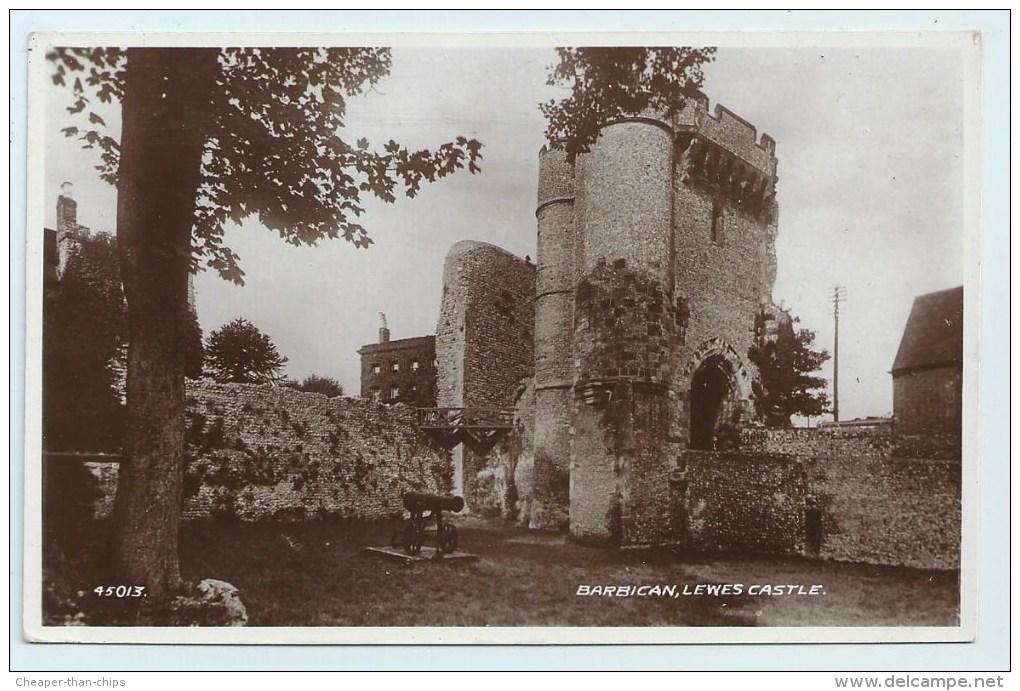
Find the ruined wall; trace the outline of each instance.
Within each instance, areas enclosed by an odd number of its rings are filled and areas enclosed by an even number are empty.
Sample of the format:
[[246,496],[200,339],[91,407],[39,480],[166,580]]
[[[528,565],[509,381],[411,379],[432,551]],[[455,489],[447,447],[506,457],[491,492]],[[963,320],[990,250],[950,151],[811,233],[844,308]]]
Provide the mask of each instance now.
[[681,494],[678,504],[681,510],[676,519],[677,533],[682,544],[695,550],[776,554],[803,554],[805,547],[804,513],[808,494],[806,472],[803,461],[794,456],[739,451],[723,452],[688,451],[683,454],[675,490]]
[[[360,399],[334,398],[268,385],[189,382],[187,392],[187,458],[184,482],[183,519],[235,518],[247,521],[334,518],[373,520],[402,515],[402,494],[407,491],[450,492],[452,470],[448,452],[435,446],[417,430],[415,409],[402,405],[387,406]],[[107,490],[97,506],[99,516],[109,515],[111,495],[116,485],[116,465],[90,464],[103,486]]]
[[533,385],[529,383],[516,400],[513,430],[503,438],[485,456],[477,456],[468,449],[464,450],[470,464],[477,469],[472,477],[465,478],[464,494],[472,498],[471,513],[491,517],[499,517],[505,520],[527,522],[532,512],[534,467],[535,393]]
[[[438,407],[479,407],[512,408],[525,383],[534,375],[534,310],[536,267],[532,264],[488,243],[464,241],[456,244],[450,249],[445,262],[443,295],[436,335],[436,352],[438,379],[437,402]],[[486,467],[486,460],[459,445],[453,452],[455,472],[454,489],[463,494],[469,511],[493,501],[477,482],[477,476]]]
[[960,466],[957,461],[899,458],[894,455],[901,442],[888,424],[870,428],[762,431],[744,435],[744,440],[757,446],[726,453],[686,452],[670,486],[677,512],[674,519],[680,541],[695,550],[796,554],[826,559],[938,569],[959,568],[961,531]]
[[534,322],[535,266],[495,246],[480,242],[464,241],[454,245],[448,253],[444,267],[444,290],[436,336],[436,355],[439,375],[438,406],[511,407],[522,379],[532,377],[534,370]]
[[890,457],[897,440],[893,427],[885,421],[871,425],[839,425],[810,429],[801,428],[783,429],[769,429],[761,428],[744,431],[741,437],[742,447],[773,454],[787,454],[809,458],[824,459],[836,457],[849,457],[871,460],[880,460]]
[[949,461],[897,459],[865,460],[844,456],[814,462],[812,467],[811,490],[819,498],[822,515],[822,539],[818,556],[828,559],[942,569],[959,568],[961,531],[960,464]]
[[877,419],[873,421],[844,423],[825,423],[817,429],[759,429],[745,430],[741,437],[744,446],[773,453],[783,453],[819,458],[846,456],[870,459],[890,458],[957,461],[961,460],[961,439],[959,433],[937,431],[925,434],[903,433],[903,427],[891,419]]
[[388,406],[357,399],[331,399],[286,388],[261,385],[221,385],[202,383],[188,385],[188,464],[185,476],[184,518],[204,518],[221,512],[245,519],[340,517],[366,520],[398,516],[403,512],[401,497],[405,491],[448,492],[452,481],[449,457],[416,429],[416,410],[402,405]]

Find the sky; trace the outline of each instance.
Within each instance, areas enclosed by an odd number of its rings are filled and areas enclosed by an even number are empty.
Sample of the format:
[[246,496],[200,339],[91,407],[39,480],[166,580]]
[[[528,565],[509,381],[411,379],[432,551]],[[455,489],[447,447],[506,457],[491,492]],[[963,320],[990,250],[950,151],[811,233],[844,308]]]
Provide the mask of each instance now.
[[[961,51],[934,47],[723,47],[706,70],[705,93],[776,139],[778,161],[778,272],[773,301],[787,307],[817,334],[817,345],[832,350],[833,330],[829,293],[834,285],[846,286],[848,297],[840,316],[840,407],[842,419],[892,413],[891,366],[914,296],[964,283],[964,68]],[[195,277],[198,317],[206,334],[237,317],[247,318],[270,336],[288,362],[286,376],[300,379],[312,373],[339,379],[350,396],[360,393],[358,347],[376,341],[380,312],[385,312],[393,340],[434,333],[440,305],[443,260],[451,244],[466,239],[486,241],[534,259],[537,156],[546,126],[536,104],[559,94],[544,78],[555,57],[552,47],[394,48],[392,73],[368,95],[349,100],[346,140],[364,137],[380,144],[392,137],[410,147],[433,147],[464,134],[484,143],[481,174],[461,173],[424,187],[418,197],[389,205],[370,200],[363,221],[375,243],[365,251],[338,240],[300,248],[286,244],[252,219],[226,231],[226,243],[240,255],[246,285],[237,287],[207,271]],[[50,86],[46,104],[46,226],[54,227],[56,198],[63,181],[73,182],[80,222],[96,231],[115,229],[116,193],[93,170],[97,155],[60,136],[60,128],[72,123],[64,111],[68,93]],[[103,114],[115,130],[119,119],[113,108]],[[821,374],[831,380],[831,360]]]

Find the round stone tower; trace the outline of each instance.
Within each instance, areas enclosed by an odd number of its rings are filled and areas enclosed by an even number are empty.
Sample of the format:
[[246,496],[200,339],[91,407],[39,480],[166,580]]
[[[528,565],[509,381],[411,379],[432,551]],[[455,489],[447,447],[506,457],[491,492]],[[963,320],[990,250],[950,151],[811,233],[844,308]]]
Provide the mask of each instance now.
[[569,495],[569,436],[573,378],[572,345],[574,296],[574,167],[568,163],[563,152],[544,148],[540,152],[537,208],[537,265],[535,311],[535,427],[534,488],[529,526],[541,529],[563,529],[567,526]]
[[580,247],[580,273],[590,273],[600,261],[611,263],[623,258],[630,269],[649,273],[666,283],[671,271],[673,133],[668,124],[653,118],[632,118],[605,126],[590,152],[579,157],[581,179],[578,191],[578,220],[583,241]]
[[753,418],[752,384],[757,372],[747,358],[761,316],[771,313],[771,291],[775,276],[775,239],[777,230],[775,141],[721,105],[710,111],[708,98],[697,94],[669,122],[654,116],[627,117],[604,126],[590,151],[568,164],[562,152],[542,150],[537,213],[538,259],[535,310],[535,395],[533,527],[559,527],[566,517],[573,539],[600,544],[655,544],[683,542],[690,508],[681,481],[686,449],[712,450]]
[[677,308],[673,300],[673,128],[653,118],[630,118],[605,127],[590,152],[577,158],[576,206],[578,237],[573,339],[574,399],[570,478],[570,533],[577,540],[608,544],[627,542],[633,529],[630,497],[633,479],[658,474],[645,466],[669,465],[662,457],[667,429],[671,353],[677,328]]

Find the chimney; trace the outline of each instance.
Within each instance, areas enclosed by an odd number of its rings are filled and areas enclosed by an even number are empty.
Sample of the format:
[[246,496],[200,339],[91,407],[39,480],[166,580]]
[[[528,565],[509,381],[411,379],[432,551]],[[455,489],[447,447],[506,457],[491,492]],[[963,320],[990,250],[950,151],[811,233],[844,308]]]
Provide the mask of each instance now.
[[76,210],[77,204],[73,197],[73,185],[69,182],[64,182],[61,186],[61,193],[58,197],[57,202],[57,227],[58,239],[61,239],[77,231],[78,227]]
[[379,329],[379,343],[382,344],[388,343],[390,339],[390,332],[388,328],[385,314],[381,312],[379,314],[381,321],[381,325]]

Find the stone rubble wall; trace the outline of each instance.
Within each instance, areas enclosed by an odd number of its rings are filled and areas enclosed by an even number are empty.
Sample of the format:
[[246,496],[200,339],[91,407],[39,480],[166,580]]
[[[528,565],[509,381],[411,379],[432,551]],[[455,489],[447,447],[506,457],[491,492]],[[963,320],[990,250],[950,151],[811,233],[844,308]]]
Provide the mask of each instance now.
[[807,480],[803,461],[794,456],[737,451],[725,452],[688,451],[682,454],[681,469],[670,479],[677,496],[677,530],[683,545],[699,551],[710,551],[783,554],[803,553],[803,515],[807,493]]
[[[299,520],[335,518],[366,520],[386,519],[403,515],[402,494],[408,491],[450,493],[453,473],[448,452],[435,445],[416,428],[416,409],[400,404],[390,406],[361,399],[333,398],[270,385],[219,384],[204,381],[187,383],[187,451],[182,519]],[[89,463],[105,491],[95,507],[98,518],[110,515],[117,465]]]
[[786,454],[812,458],[850,457],[863,459],[878,460],[889,457],[897,439],[890,424],[872,426],[837,426],[809,429],[802,428],[782,429],[754,429],[744,430],[741,436],[742,447],[775,454]]
[[534,387],[529,383],[515,403],[514,429],[504,437],[485,456],[478,456],[468,449],[463,451],[467,466],[474,468],[473,476],[465,481],[465,495],[472,499],[469,509],[472,514],[528,524],[532,512],[535,457],[534,445],[536,412]]
[[[436,354],[439,383],[437,401],[438,407],[514,408],[526,382],[533,379],[535,358],[535,303],[536,265],[491,244],[463,240],[451,248],[445,261],[443,297],[436,333]],[[468,511],[492,512],[505,503],[505,497],[491,495],[494,486],[483,473],[497,461],[475,454],[461,445],[453,450],[457,490],[463,493]]]
[[757,430],[744,433],[744,447],[734,452],[685,452],[671,483],[677,532],[684,544],[695,550],[804,555],[823,559],[936,569],[957,569],[960,562],[961,518],[960,462],[949,459],[903,458],[894,455],[901,442],[890,425],[803,430]]
[[878,419],[873,424],[857,423],[829,423],[814,429],[797,428],[780,430],[750,429],[742,432],[742,446],[775,453],[791,454],[819,458],[846,456],[874,459],[892,458],[954,461],[959,462],[961,458],[961,438],[959,433],[937,431],[923,434],[904,434],[902,426],[890,419]]
[[809,488],[821,508],[823,539],[818,556],[825,559],[906,566],[933,569],[957,569],[960,563],[961,517],[961,494],[960,463],[950,461],[891,459],[863,459],[846,456],[812,462]]
[[465,241],[455,244],[448,254],[444,269],[444,294],[436,336],[436,354],[439,380],[438,403],[439,407],[512,407],[522,379],[534,376],[534,328],[535,266],[497,247],[485,243]]

